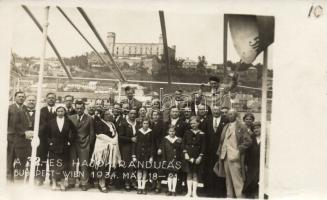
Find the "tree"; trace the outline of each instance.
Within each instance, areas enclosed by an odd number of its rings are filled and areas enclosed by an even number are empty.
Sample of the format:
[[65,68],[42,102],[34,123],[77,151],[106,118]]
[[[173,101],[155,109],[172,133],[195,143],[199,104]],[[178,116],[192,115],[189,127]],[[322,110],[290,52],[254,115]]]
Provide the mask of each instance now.
[[201,72],[205,72],[205,70],[207,63],[205,56],[198,56],[198,58],[197,69]]

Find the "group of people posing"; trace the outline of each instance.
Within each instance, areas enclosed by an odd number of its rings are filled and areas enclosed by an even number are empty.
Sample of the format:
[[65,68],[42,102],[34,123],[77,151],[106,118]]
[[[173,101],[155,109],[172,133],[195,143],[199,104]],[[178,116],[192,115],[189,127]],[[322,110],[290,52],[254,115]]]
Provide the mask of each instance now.
[[[56,105],[56,94],[50,92],[46,96],[46,105],[40,111],[39,133],[38,131],[39,144],[37,148],[37,165],[35,175],[36,185],[43,185],[48,175],[52,189],[64,191],[75,187],[78,179],[80,190],[85,191],[92,187],[96,187],[102,192],[108,192],[110,187],[123,188],[127,191],[137,190],[137,194],[147,194],[148,190],[159,194],[164,188],[161,183],[167,183],[167,195],[172,196],[185,193],[189,197],[205,196],[210,197],[257,197],[259,176],[260,140],[260,122],[256,122],[253,113],[246,113],[241,122],[239,114],[234,110],[216,103],[210,106],[200,101],[188,104],[182,103],[176,94],[175,104],[167,109],[161,109],[159,99],[153,99],[151,109],[134,98],[134,88],[126,87],[125,91],[127,98],[119,103],[112,104],[109,109],[105,109],[103,100],[99,99],[93,104],[86,105],[83,100],[74,100],[73,96],[67,95],[64,99],[64,106]],[[7,179],[13,181],[28,178],[31,152],[31,140],[35,139],[34,132],[35,111],[36,97],[32,95],[25,96],[25,92],[15,92],[15,103],[9,106],[8,120],[7,151]],[[209,81],[215,88],[220,80],[213,76]],[[202,186],[198,192],[199,182]]]

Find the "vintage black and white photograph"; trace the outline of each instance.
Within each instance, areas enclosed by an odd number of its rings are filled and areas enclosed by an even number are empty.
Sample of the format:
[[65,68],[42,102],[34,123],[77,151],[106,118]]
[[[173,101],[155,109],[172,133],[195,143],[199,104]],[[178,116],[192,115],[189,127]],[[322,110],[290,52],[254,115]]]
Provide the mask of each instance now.
[[40,194],[59,195],[65,198],[86,195],[103,197],[112,195],[122,198],[127,195],[180,198],[268,198],[267,185],[269,166],[269,144],[272,108],[274,68],[272,58],[275,34],[275,16],[237,13],[200,13],[167,11],[163,9],[153,10],[132,10],[84,7],[20,5],[16,7],[12,35],[10,71],[10,82],[7,135],[7,144],[2,146],[7,152],[6,182],[13,190],[25,187],[31,187]]

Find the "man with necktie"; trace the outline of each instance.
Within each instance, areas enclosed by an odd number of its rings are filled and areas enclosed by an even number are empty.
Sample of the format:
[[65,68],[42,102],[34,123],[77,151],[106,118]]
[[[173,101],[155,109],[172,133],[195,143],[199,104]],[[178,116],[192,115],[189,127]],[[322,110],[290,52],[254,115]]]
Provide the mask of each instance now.
[[23,104],[25,100],[25,93],[21,91],[15,93],[15,103],[9,106],[8,112],[8,116],[7,137],[7,180],[9,181],[13,181],[14,179],[14,167],[13,167],[15,155],[14,148],[14,139],[16,134],[18,113],[23,110],[26,109],[24,104],[23,106]]
[[[55,109],[56,95],[56,94],[51,92],[46,95],[46,106],[42,107],[40,111],[40,119],[39,134],[40,144],[37,149],[37,155],[40,159],[39,165],[37,167],[37,172],[36,181],[37,185],[43,185],[45,180],[47,160],[48,154],[48,148],[49,148],[45,131],[45,127],[48,122],[56,117]],[[52,178],[50,175],[50,185],[52,181]]]
[[76,112],[74,108],[73,107],[74,97],[71,95],[66,95],[64,98],[65,105],[67,117],[68,116],[76,114]]
[[[85,103],[82,101],[76,101],[75,105],[75,109],[77,114],[69,116],[69,118],[75,126],[77,131],[77,136],[70,153],[71,154],[70,169],[75,172],[77,162],[79,166],[81,173],[80,182],[81,180],[81,190],[84,191],[88,190],[89,173],[89,169],[90,153],[91,145],[95,141],[94,128],[94,121],[92,117],[84,113],[85,109]],[[76,179],[73,177],[69,177],[69,188],[74,188]]]
[[214,105],[212,109],[212,116],[207,117],[206,140],[206,151],[205,155],[206,155],[204,162],[205,168],[206,169],[203,175],[204,184],[206,196],[211,197],[215,197],[222,198],[226,196],[225,178],[217,177],[212,170],[215,165],[216,161],[218,160],[218,156],[216,154],[220,140],[221,135],[223,128],[228,122],[226,118],[221,116],[221,107],[218,105]]
[[127,97],[127,99],[123,100],[123,103],[128,103],[129,107],[129,110],[133,108],[136,108],[137,114],[139,110],[142,106],[142,103],[138,101],[138,100],[134,98],[134,94],[135,94],[134,88],[130,87],[131,86],[127,86],[125,89],[125,93]]

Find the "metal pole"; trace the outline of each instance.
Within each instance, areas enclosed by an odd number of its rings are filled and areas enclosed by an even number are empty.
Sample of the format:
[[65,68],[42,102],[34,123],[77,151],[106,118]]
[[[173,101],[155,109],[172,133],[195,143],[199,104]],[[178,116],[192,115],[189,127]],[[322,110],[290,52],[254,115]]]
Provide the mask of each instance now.
[[165,22],[164,13],[161,9],[159,12],[159,14],[160,20],[162,33],[164,49],[164,57],[166,62],[168,77],[168,83],[171,84],[171,76],[170,65],[170,61],[168,53],[168,47],[167,40],[166,29]]
[[227,51],[228,33],[227,35],[228,31],[228,16],[226,13],[224,16],[224,22],[223,39],[223,59],[224,71],[224,75],[223,79],[225,80],[225,78],[227,74]]
[[118,103],[122,102],[121,101],[121,90],[122,84],[120,80],[118,83]]
[[114,60],[108,49],[98,32],[93,24],[87,15],[85,11],[81,7],[77,7],[78,10],[81,14],[88,24],[99,41],[101,45],[104,49],[107,55],[118,71],[120,76],[123,81],[126,81],[126,79],[124,75],[121,70],[117,64]]
[[[47,40],[49,43],[49,44],[53,50],[62,66],[64,69],[66,73],[70,80],[71,78],[72,80],[72,77],[64,62],[55,46],[50,38],[47,35]],[[37,20],[28,8],[27,6],[23,5],[22,6],[23,8],[26,12],[31,18],[41,32],[43,32],[43,29],[39,22]]]
[[17,81],[17,91],[20,91],[20,76],[18,76]]
[[60,12],[73,27],[79,34],[84,40],[92,49],[100,59],[104,65],[108,67],[115,75],[117,75],[115,71],[111,66],[103,57],[87,39],[77,27],[67,15],[58,5],[57,8]]
[[[74,77],[74,80],[87,80],[104,81],[117,82],[120,80],[118,79],[99,78],[80,77]],[[167,84],[167,82],[159,81],[152,81],[134,80],[127,80],[127,82],[136,83],[142,83],[161,84]],[[209,86],[208,84],[198,83],[193,83],[177,82],[173,82],[170,84],[175,85],[186,85],[191,86],[189,85],[198,86],[204,85]],[[251,87],[239,85],[236,87],[248,89],[261,91],[262,90],[261,88]],[[44,78],[51,79],[67,79],[67,77],[48,76],[43,76]],[[27,75],[29,76],[24,76],[27,77],[36,77],[36,75]],[[272,90],[267,90],[268,92],[272,92]]]
[[43,80],[44,64],[46,52],[47,37],[48,23],[49,10],[50,8],[51,7],[47,6],[44,11],[44,16],[43,33],[42,50],[40,60],[40,65],[38,81],[37,96],[36,109],[34,125],[34,131],[33,138],[31,143],[32,147],[31,164],[29,181],[29,185],[33,185],[35,173],[36,157],[37,148],[39,144],[39,136],[38,138],[39,128],[40,114],[41,100]]
[[262,82],[262,89],[261,116],[261,134],[260,155],[260,168],[259,173],[260,171],[259,182],[259,198],[262,199],[264,198],[265,188],[265,159],[266,143],[267,125],[266,127],[267,117],[267,65],[268,57],[267,59],[268,53],[268,49],[266,48],[263,53],[264,53],[263,59],[264,65],[263,63]]
[[162,111],[163,110],[162,103],[163,87],[162,89],[161,87],[159,92],[160,106],[160,111]]

